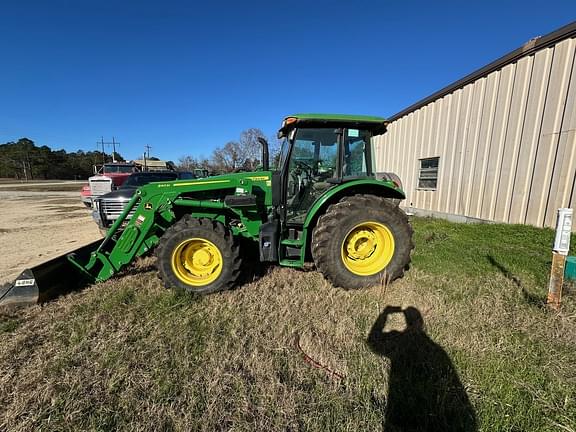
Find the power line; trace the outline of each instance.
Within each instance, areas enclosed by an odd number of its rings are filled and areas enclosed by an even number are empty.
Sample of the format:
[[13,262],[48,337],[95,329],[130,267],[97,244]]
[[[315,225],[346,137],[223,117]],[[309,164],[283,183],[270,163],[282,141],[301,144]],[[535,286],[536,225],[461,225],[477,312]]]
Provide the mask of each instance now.
[[98,149],[100,145],[102,150],[103,163],[105,163],[105,146],[112,146],[113,150],[112,155],[113,162],[116,162],[115,156],[116,154],[116,146],[120,146],[120,143],[115,141],[115,137],[112,137],[112,141],[110,142],[104,142],[103,137],[101,137],[101,140],[96,142],[97,146]]

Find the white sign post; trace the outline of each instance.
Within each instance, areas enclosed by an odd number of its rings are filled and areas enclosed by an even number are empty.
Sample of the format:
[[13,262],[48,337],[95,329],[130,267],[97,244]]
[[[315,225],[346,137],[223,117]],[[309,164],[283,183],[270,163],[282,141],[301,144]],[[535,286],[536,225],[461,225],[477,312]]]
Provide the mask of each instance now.
[[563,281],[564,281],[564,270],[566,257],[569,251],[572,226],[573,209],[567,208],[562,208],[558,210],[555,239],[553,248],[552,265],[547,300],[547,304],[555,309],[559,308],[561,302]]

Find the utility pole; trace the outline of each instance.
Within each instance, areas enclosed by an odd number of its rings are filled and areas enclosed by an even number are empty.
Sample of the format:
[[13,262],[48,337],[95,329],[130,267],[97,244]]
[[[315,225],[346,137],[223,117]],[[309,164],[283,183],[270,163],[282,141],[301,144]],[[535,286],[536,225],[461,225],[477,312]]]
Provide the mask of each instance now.
[[149,145],[147,144],[143,147],[145,147],[145,151],[143,155],[144,159],[144,171],[146,172],[148,171],[147,164],[147,158],[148,160],[150,156],[149,155],[150,149],[153,148]]
[[105,153],[103,137],[101,137],[101,141],[96,143],[98,147],[98,144],[101,144],[102,152],[102,163],[105,164]]

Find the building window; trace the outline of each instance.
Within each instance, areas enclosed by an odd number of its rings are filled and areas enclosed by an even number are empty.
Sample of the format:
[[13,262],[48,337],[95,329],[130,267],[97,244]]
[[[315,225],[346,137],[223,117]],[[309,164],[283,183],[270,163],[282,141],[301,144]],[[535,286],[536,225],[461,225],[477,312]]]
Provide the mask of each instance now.
[[437,188],[438,174],[439,161],[439,157],[434,157],[432,158],[425,158],[419,160],[420,164],[419,173],[418,184],[418,188],[421,189],[435,190]]

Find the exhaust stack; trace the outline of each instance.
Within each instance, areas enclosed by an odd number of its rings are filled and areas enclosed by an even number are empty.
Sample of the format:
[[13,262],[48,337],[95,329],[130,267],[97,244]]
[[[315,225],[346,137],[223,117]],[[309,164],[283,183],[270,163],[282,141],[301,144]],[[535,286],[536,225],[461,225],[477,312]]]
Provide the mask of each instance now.
[[266,139],[262,137],[258,137],[257,139],[262,146],[262,161],[263,171],[268,171],[269,169],[269,150],[268,143]]

